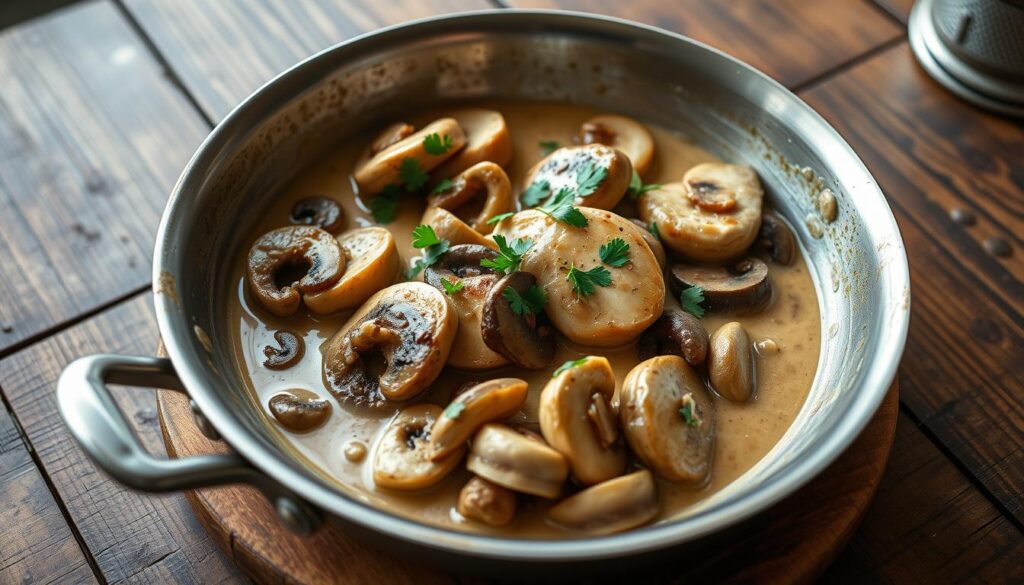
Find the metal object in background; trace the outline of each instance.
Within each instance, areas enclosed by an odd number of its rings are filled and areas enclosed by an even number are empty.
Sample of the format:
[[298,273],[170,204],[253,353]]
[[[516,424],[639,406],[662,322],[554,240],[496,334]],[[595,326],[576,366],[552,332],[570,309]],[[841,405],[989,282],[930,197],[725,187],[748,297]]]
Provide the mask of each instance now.
[[919,0],[912,10],[908,25],[911,46],[920,63],[933,78],[960,97],[984,108],[1007,115],[1024,116],[1024,0]]

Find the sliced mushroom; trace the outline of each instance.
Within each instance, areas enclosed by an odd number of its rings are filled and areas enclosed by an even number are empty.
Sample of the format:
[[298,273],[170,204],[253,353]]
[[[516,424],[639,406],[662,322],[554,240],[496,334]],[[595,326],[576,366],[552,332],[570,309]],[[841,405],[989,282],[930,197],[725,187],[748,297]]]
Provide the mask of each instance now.
[[766,263],[757,258],[751,257],[742,260],[729,267],[716,267],[675,264],[671,270],[671,281],[673,289],[677,292],[697,285],[703,289],[704,300],[703,307],[709,311],[733,311],[763,307],[771,298],[772,288]]
[[656,225],[662,241],[669,248],[693,261],[705,263],[720,263],[734,259],[744,254],[756,238],[761,222],[763,191],[757,175],[751,167],[718,163],[703,163],[692,168],[684,175],[682,183],[669,183],[646,193],[638,201],[638,212],[643,222]]
[[332,198],[320,196],[314,196],[299,200],[293,206],[289,218],[292,224],[299,225],[309,225],[321,228],[328,232],[335,233],[343,227],[346,217],[343,208]]
[[645,126],[636,120],[624,116],[609,114],[603,114],[588,119],[581,127],[578,137],[580,144],[591,144],[598,143],[613,147],[624,153],[630,160],[634,169],[638,174],[643,175],[649,170],[655,150],[655,144],[652,136]]
[[337,241],[347,260],[347,266],[344,274],[331,288],[317,293],[308,294],[303,297],[304,304],[312,311],[321,314],[327,314],[357,307],[378,291],[393,283],[400,270],[400,258],[394,237],[388,229],[374,226],[349,230],[336,237]]
[[549,365],[554,356],[555,348],[555,335],[544,313],[536,314],[528,312],[520,315],[513,311],[506,291],[512,289],[521,296],[536,284],[536,278],[531,274],[517,271],[506,275],[490,287],[484,302],[482,313],[481,328],[482,338],[488,347],[519,367],[533,370],[542,369]]
[[[496,232],[510,238],[529,237],[533,239],[533,246],[524,254],[520,270],[533,274],[548,296],[545,310],[555,328],[573,342],[587,346],[612,347],[628,344],[637,337],[661,315],[665,296],[664,280],[656,259],[635,226],[627,220],[609,211],[580,207],[580,212],[589,220],[586,229],[576,228],[555,220],[536,210],[522,211],[501,222]],[[611,274],[611,285],[595,286],[592,294],[578,297],[567,277],[570,267],[587,270],[601,265],[599,247],[614,238],[622,238],[629,246],[629,262],[624,266],[607,268]]]
[[247,279],[249,289],[260,304],[275,315],[283,317],[297,312],[301,300],[300,293],[312,293],[327,289],[340,279],[346,268],[345,257],[333,235],[322,229],[310,226],[291,226],[273,230],[262,235],[255,241],[248,254]]
[[516,496],[514,492],[480,477],[474,477],[460,490],[457,506],[458,513],[465,517],[479,521],[491,526],[498,527],[507,525],[514,519],[516,508]]
[[302,338],[289,330],[279,330],[274,333],[274,339],[278,346],[266,345],[263,350],[266,359],[263,364],[266,368],[278,370],[290,368],[301,360],[304,354],[304,342]]
[[756,248],[761,252],[768,254],[773,261],[782,265],[790,265],[795,258],[797,246],[794,234],[787,224],[776,214],[766,211],[763,215]]
[[662,316],[643,334],[637,347],[638,357],[641,361],[660,355],[681,355],[690,365],[697,366],[704,362],[708,354],[709,338],[707,331],[699,319],[684,311],[676,309],[666,309]]
[[292,391],[278,394],[271,398],[268,405],[272,414],[280,424],[291,431],[302,432],[311,430],[321,425],[329,416],[331,412],[331,405],[327,400],[321,399],[310,391],[297,389]]
[[490,423],[483,426],[473,438],[466,467],[474,473],[490,481],[515,491],[550,498],[558,497],[569,471],[568,464],[563,456],[540,440],[501,424]]
[[755,372],[753,350],[750,339],[742,325],[737,322],[729,322],[718,328],[711,336],[708,366],[708,376],[713,389],[725,398],[735,402],[744,402],[750,399],[754,391],[755,381]]
[[433,461],[428,459],[430,434],[435,421],[441,414],[441,408],[432,404],[420,404],[402,409],[385,430],[377,445],[373,462],[373,480],[378,487],[399,490],[417,490],[431,486],[439,482],[459,464],[465,452],[464,444],[458,447],[446,457]]
[[495,242],[476,231],[450,211],[437,207],[426,209],[420,223],[432,227],[439,238],[446,240],[452,245],[465,244],[474,244],[497,249]]
[[550,380],[541,393],[539,409],[539,420],[542,434],[548,443],[568,460],[574,477],[583,485],[593,485],[621,475],[626,469],[626,452],[618,438],[618,425],[610,406],[615,390],[615,377],[607,358],[589,355],[583,362],[565,370]]
[[434,426],[431,435],[431,461],[444,457],[465,443],[480,427],[489,422],[502,420],[511,416],[521,408],[526,401],[528,385],[525,381],[515,378],[501,378],[481,383],[459,395],[446,407]]
[[633,451],[647,466],[664,479],[677,483],[700,484],[708,477],[714,444],[716,420],[714,405],[702,381],[693,368],[679,356],[659,356],[640,363],[631,370],[624,381],[620,396],[620,415],[626,439]]
[[[456,120],[452,118],[442,118],[431,123],[420,130],[384,148],[367,159],[358,162],[353,175],[361,194],[365,196],[371,196],[382,192],[388,184],[400,184],[400,169],[404,159],[414,159],[422,171],[430,171],[455,154],[466,142],[465,135]],[[453,145],[442,154],[433,154],[427,151],[424,145],[424,138],[434,133],[443,138],[449,136]]]
[[464,244],[450,247],[437,263],[424,270],[424,281],[444,292],[443,279],[452,284],[462,284],[462,289],[446,296],[458,315],[459,324],[458,331],[448,359],[448,366],[471,371],[488,370],[509,364],[506,358],[492,350],[483,340],[481,326],[483,309],[488,291],[500,278],[493,270],[480,265],[481,259],[494,259],[497,254],[491,248],[475,245]]
[[396,401],[407,400],[421,393],[437,378],[446,362],[458,327],[458,316],[438,290],[424,283],[408,282],[394,285],[379,292],[369,299],[322,348],[324,382],[339,402],[380,408],[386,400]]
[[621,532],[647,523],[659,513],[660,509],[654,478],[648,470],[641,470],[630,474],[609,480],[581,491],[562,501],[548,510],[547,517],[555,523],[564,527],[599,535]]
[[363,161],[367,160],[392,145],[406,138],[415,132],[415,128],[410,124],[403,122],[397,122],[387,127],[381,131],[367,149],[363,157]]
[[632,177],[633,168],[628,157],[614,148],[600,144],[593,144],[584,146],[564,147],[556,150],[536,164],[526,175],[524,185],[530,185],[536,182],[546,182],[553,194],[566,187],[577,193],[574,204],[601,209],[613,209],[625,194]]
[[667,257],[664,247],[660,241],[648,228],[640,219],[629,219],[634,225],[638,227],[640,233],[657,260],[660,268],[664,270],[667,264]]
[[450,116],[458,121],[466,136],[466,145],[447,161],[437,167],[432,174],[435,181],[453,177],[467,169],[483,161],[490,161],[504,168],[511,160],[513,155],[512,139],[502,113],[493,110],[474,108],[468,108],[451,112]]
[[481,162],[467,169],[455,177],[451,189],[433,193],[428,197],[428,207],[439,207],[453,211],[465,207],[472,207],[472,200],[481,196],[486,196],[482,207],[474,219],[468,225],[481,234],[489,234],[494,227],[486,222],[494,216],[513,211],[515,205],[510,181],[504,170],[494,162]]

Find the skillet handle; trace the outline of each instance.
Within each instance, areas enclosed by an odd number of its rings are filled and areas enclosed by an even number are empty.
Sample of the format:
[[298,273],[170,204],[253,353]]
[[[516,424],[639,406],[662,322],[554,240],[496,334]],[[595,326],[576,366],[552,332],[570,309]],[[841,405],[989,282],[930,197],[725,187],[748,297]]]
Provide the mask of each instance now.
[[238,483],[250,484],[259,489],[273,504],[282,520],[290,529],[301,534],[312,532],[321,522],[317,511],[252,466],[237,453],[200,455],[179,459],[160,459],[150,454],[135,434],[128,421],[115,402],[107,384],[166,388],[186,393],[168,358],[98,354],[77,359],[65,368],[58,381],[57,396],[61,414],[72,435],[91,459],[105,472],[128,487],[147,492],[164,492]]

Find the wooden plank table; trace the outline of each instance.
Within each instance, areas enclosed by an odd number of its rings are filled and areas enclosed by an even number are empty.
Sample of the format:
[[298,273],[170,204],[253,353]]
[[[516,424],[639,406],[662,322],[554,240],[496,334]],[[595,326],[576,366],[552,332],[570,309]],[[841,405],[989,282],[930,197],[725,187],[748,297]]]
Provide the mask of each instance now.
[[[151,354],[158,339],[148,291],[153,235],[168,191],[190,155],[214,122],[250,91],[280,70],[319,49],[380,26],[433,14],[506,5],[476,0],[369,2],[354,0],[245,1],[241,0],[97,0],[78,3],[0,33],[0,307],[0,583],[97,582],[240,582],[244,580],[197,524],[182,495],[148,496],[126,490],[99,473],[70,439],[56,411],[53,389],[61,368],[77,356],[102,351]],[[946,93],[919,69],[909,52],[904,27],[910,0],[697,1],[511,0],[508,5],[572,8],[631,18],[688,34],[751,62],[801,94],[851,142],[887,193],[908,246],[914,291],[910,337],[900,373],[902,403],[894,450],[874,503],[851,543],[822,579],[831,582],[1024,582],[1024,160],[1024,125],[975,110]],[[121,392],[117,397],[151,451],[162,450],[152,394]],[[988,236],[1001,236],[1014,248],[1009,257],[993,257],[981,245]],[[948,218],[951,208],[971,209],[978,222],[965,227]]]

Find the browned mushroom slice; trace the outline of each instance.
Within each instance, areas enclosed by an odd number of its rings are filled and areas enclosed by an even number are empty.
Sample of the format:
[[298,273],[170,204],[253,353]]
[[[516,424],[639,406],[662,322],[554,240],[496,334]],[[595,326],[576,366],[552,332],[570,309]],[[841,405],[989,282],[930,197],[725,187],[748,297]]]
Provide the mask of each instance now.
[[480,427],[489,422],[505,419],[511,416],[520,409],[526,400],[528,387],[525,381],[515,378],[501,378],[478,384],[454,398],[438,418],[431,432],[431,461],[444,457],[466,442]]
[[331,410],[331,404],[326,400],[320,398],[315,394],[307,390],[296,389],[289,392],[277,394],[271,398],[268,405],[272,414],[281,425],[292,431],[301,432],[312,430],[322,424],[329,417]]
[[388,400],[398,401],[410,399],[426,389],[440,373],[448,357],[458,325],[458,316],[438,290],[424,283],[406,282],[386,288],[369,299],[322,348],[324,382],[339,402],[380,408]]
[[725,398],[735,402],[744,402],[750,399],[754,391],[755,375],[753,348],[749,337],[740,323],[732,322],[723,325],[711,335],[708,368],[708,377],[713,389]]
[[580,144],[591,144],[598,143],[613,147],[624,153],[628,157],[637,173],[644,176],[652,163],[655,147],[653,138],[647,128],[634,119],[619,115],[605,114],[592,117],[582,124],[578,137]]
[[637,347],[638,357],[641,361],[660,355],[680,355],[690,364],[695,366],[704,362],[708,354],[709,337],[706,329],[699,319],[686,312],[675,309],[666,309],[661,318],[644,332]]
[[713,267],[676,264],[671,269],[671,283],[677,292],[696,286],[703,288],[704,302],[703,307],[712,312],[760,308],[771,299],[772,289],[767,265],[759,259],[752,257],[744,259],[729,267]]
[[[381,193],[388,184],[400,184],[400,170],[406,158],[414,160],[420,170],[429,171],[453,155],[466,144],[465,136],[457,121],[451,118],[442,118],[429,124],[417,132],[411,134],[373,154],[368,160],[359,160],[353,174],[361,195],[370,196]],[[450,138],[451,147],[439,153],[427,149],[424,143],[426,136],[435,134],[443,140],[446,135]]]
[[535,165],[527,174],[524,185],[531,185],[535,183],[546,183],[551,193],[556,193],[564,187],[576,193],[575,204],[600,209],[613,209],[625,194],[631,180],[633,169],[628,157],[614,148],[600,144],[592,144],[587,146],[566,147],[556,150]]
[[654,478],[648,470],[640,470],[628,475],[617,477],[586,489],[562,501],[548,510],[547,517],[556,524],[564,527],[601,535],[624,531],[645,524],[657,515],[660,508]]
[[415,128],[410,124],[403,122],[397,122],[387,127],[380,132],[368,148],[366,155],[367,159],[373,156],[394,144],[406,138],[415,132]]
[[304,354],[304,340],[291,331],[279,330],[274,333],[274,338],[278,346],[268,345],[264,347],[263,352],[267,359],[262,363],[265,367],[276,370],[289,368],[299,362]]
[[470,453],[467,459],[467,469],[490,481],[516,491],[548,498],[557,498],[570,471],[564,457],[535,436],[525,434],[503,424],[490,423],[483,426],[472,439]]
[[508,164],[513,155],[512,139],[504,118],[501,113],[493,110],[473,108],[451,111],[450,116],[458,121],[466,136],[466,145],[453,156],[435,169],[431,174],[435,181],[450,178],[483,161],[489,161],[503,167]]
[[439,207],[426,208],[420,223],[432,227],[439,238],[448,241],[452,246],[460,244],[473,244],[497,249],[496,243],[491,239],[485,237],[471,227],[450,211]]
[[640,219],[633,218],[629,221],[639,228],[639,233],[643,238],[645,242],[651,250],[657,260],[659,266],[664,270],[667,263],[667,258],[664,246],[660,241],[648,228]]
[[[428,207],[439,207],[453,211],[466,208],[479,209],[475,217],[468,224],[478,232],[485,235],[493,231],[493,225],[487,223],[491,218],[514,210],[514,201],[511,184],[504,170],[494,162],[480,162],[456,176],[449,189],[431,194],[428,199]],[[475,200],[484,198],[482,205],[475,205]]]
[[475,476],[466,484],[460,492],[457,505],[458,512],[464,517],[482,522],[488,525],[498,527],[507,525],[514,519],[516,508],[516,496],[514,492],[497,484]]
[[414,490],[426,488],[439,482],[459,464],[465,451],[465,446],[461,445],[446,457],[432,461],[428,458],[431,429],[441,412],[440,407],[432,404],[420,404],[403,409],[385,430],[377,445],[373,462],[373,478],[376,486],[398,490]]
[[554,356],[555,346],[555,335],[543,310],[536,313],[528,311],[519,314],[514,311],[509,298],[513,295],[505,291],[512,290],[521,297],[536,284],[536,278],[531,274],[523,272],[514,272],[507,275],[493,285],[488,292],[483,307],[481,326],[482,337],[487,346],[519,367],[533,370],[542,369],[549,365]]
[[259,237],[248,252],[247,279],[249,290],[263,307],[278,316],[289,316],[297,311],[301,300],[300,293],[313,293],[330,287],[341,278],[346,266],[345,257],[333,235],[322,229],[310,226],[292,226],[273,230]]
[[625,435],[632,450],[647,466],[664,479],[677,483],[701,484],[708,476],[714,446],[716,419],[713,403],[700,376],[679,356],[659,356],[638,364],[629,373],[623,383],[620,398],[620,414]]
[[762,217],[761,226],[756,247],[758,251],[768,254],[773,261],[782,265],[788,265],[792,263],[796,253],[797,246],[794,234],[787,224],[776,214],[769,212],[765,212]]
[[289,218],[292,224],[299,225],[309,225],[318,227],[332,233],[336,233],[343,227],[346,217],[343,208],[332,198],[320,196],[314,196],[298,200],[292,208]]
[[373,226],[349,230],[337,236],[337,240],[347,259],[345,274],[329,289],[316,293],[304,295],[303,302],[311,311],[321,314],[327,314],[360,306],[371,296],[378,291],[393,283],[399,273],[401,261],[393,235],[386,228]]

